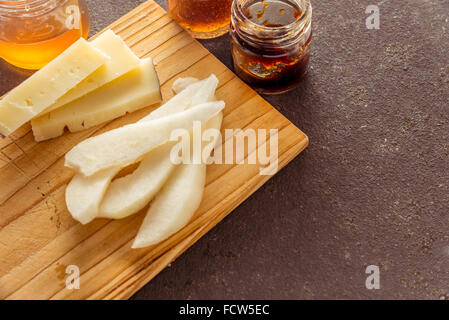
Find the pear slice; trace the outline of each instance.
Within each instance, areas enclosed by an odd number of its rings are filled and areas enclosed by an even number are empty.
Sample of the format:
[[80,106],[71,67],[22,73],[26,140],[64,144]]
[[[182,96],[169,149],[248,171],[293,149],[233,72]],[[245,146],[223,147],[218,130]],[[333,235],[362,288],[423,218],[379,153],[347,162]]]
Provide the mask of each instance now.
[[87,177],[79,173],[76,174],[68,185],[65,192],[65,198],[67,207],[73,218],[83,224],[89,223],[97,217],[99,204],[112,179],[121,169],[121,167],[114,167],[99,172],[89,177]]
[[[142,248],[156,244],[166,239],[183,228],[190,220],[200,205],[203,195],[206,178],[206,164],[195,164],[182,164],[177,167],[153,202],[142,224],[132,247],[135,248]],[[222,121],[222,112],[208,121],[206,128],[220,130]]]
[[139,160],[146,154],[158,146],[168,141],[173,131],[177,129],[184,129],[189,130],[192,128],[194,121],[199,121],[204,122],[216,115],[225,107],[224,101],[218,101],[198,105],[180,113],[165,117],[160,119],[128,125],[105,133],[101,135],[83,141],[66,154],[66,160],[65,165],[73,168],[80,172],[86,176],[90,176],[97,172],[108,168],[117,166],[124,167],[133,163]]
[[[142,161],[138,168],[131,174],[125,177],[118,179],[111,183],[105,194],[100,206],[98,217],[116,219],[121,219],[131,215],[142,209],[152,200],[155,195],[162,187],[175,167],[170,160],[170,152],[173,144],[167,144],[156,149],[148,154]],[[158,109],[160,112],[155,112],[141,121],[147,120],[156,117],[161,117],[165,114],[175,112],[174,108],[178,109],[181,103],[176,103],[181,97],[184,101],[189,100],[189,105],[193,100],[204,102],[213,98],[219,80],[212,74],[208,79],[201,81],[195,78],[179,78],[180,82],[177,80],[173,86],[174,92],[179,91],[178,95],[165,105]],[[191,96],[191,99],[183,99],[187,96]],[[198,83],[197,85],[193,86],[194,83]]]
[[157,148],[144,158],[136,170],[131,174],[113,181],[107,190],[101,203],[98,217],[102,218],[121,219],[129,216],[144,208],[161,189],[169,177],[175,167],[170,158],[170,153],[173,143],[167,143]]
[[184,78],[179,78],[175,80],[172,86],[172,90],[177,94],[184,90],[189,86],[198,82],[200,81],[196,78],[192,77],[186,77]]
[[206,177],[206,167],[203,163],[198,165],[192,164],[186,164],[177,167],[167,183],[156,197],[149,210],[146,216],[135,240],[132,248],[142,248],[156,244],[166,239],[184,227],[189,221],[199,206],[202,199]]
[[[98,216],[100,204],[114,176],[121,170],[122,166],[118,166],[105,170],[101,171],[89,177],[87,177],[81,173],[77,173],[69,184],[66,190],[66,201],[69,211],[75,219],[84,224],[89,223]],[[206,100],[200,101],[200,97],[205,97],[205,99],[214,95],[219,80],[212,74],[210,77],[184,89],[165,104],[138,122],[141,122],[158,119],[184,110],[191,106],[192,99],[197,96],[196,100],[202,103],[209,102]],[[133,197],[128,201],[122,196],[123,206],[138,211],[132,203],[137,198]],[[123,211],[118,210],[117,217],[110,212],[103,214],[103,217],[113,218],[118,218],[125,215]],[[165,176],[160,174],[160,181],[152,180],[152,186],[156,186],[165,182]],[[141,163],[138,168],[134,173],[128,176],[133,177],[140,172]],[[117,179],[111,185],[112,190],[118,190],[112,186],[121,180]],[[138,193],[144,198],[148,197],[147,193]],[[156,192],[149,188],[150,198],[151,201],[151,193]],[[115,196],[115,192],[110,192],[110,198]],[[151,160],[145,165],[146,171]],[[78,200],[83,198],[83,202]],[[138,200],[142,202],[147,200]],[[168,174],[174,169],[172,168]],[[161,167],[166,167],[161,164]]]
[[196,105],[214,100],[215,92],[218,85],[218,78],[213,74],[206,79],[193,84],[187,87],[165,104],[141,120],[142,121],[148,121],[168,116],[185,110]]

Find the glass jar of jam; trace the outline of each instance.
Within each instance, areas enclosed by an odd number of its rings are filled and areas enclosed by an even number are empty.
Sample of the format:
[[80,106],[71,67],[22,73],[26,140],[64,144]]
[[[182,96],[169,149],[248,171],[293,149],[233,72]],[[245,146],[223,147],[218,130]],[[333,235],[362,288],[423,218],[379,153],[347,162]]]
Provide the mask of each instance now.
[[89,31],[89,18],[85,0],[20,0],[16,1],[0,0],[0,57],[18,67],[26,69],[40,69],[62,52],[81,37],[87,38]]
[[231,46],[235,72],[242,79],[262,94],[277,94],[285,92],[295,87],[301,80],[307,72],[310,53],[310,46],[312,38],[312,9],[310,0],[234,0],[231,19]]
[[228,32],[230,21],[232,0],[167,0],[167,5],[169,13],[176,21],[196,38],[205,39],[218,37]]

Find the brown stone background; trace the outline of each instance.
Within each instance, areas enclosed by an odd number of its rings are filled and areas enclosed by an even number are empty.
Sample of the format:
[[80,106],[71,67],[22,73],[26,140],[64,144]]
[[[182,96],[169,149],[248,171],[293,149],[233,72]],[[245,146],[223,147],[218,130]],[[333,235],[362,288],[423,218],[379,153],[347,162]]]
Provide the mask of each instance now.
[[[266,98],[310,137],[310,147],[156,278],[135,295],[134,299],[357,299],[449,298],[449,46],[449,0],[368,0],[322,1],[314,0],[314,35],[310,75],[295,91],[279,96]],[[145,0],[88,0],[92,24],[92,34],[100,30]],[[0,93],[6,92],[25,78],[22,72],[0,61]],[[228,36],[202,42],[230,68],[231,64]],[[369,265],[379,265],[381,272],[381,290],[365,289],[365,268]],[[367,30],[365,9],[370,4],[379,5],[381,12],[381,30]]]

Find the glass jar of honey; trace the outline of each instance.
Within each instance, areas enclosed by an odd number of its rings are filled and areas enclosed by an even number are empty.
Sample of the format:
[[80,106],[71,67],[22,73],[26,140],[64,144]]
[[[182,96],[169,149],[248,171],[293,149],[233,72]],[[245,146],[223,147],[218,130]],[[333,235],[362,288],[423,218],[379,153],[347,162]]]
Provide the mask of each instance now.
[[295,87],[301,80],[307,72],[310,53],[310,46],[312,38],[312,9],[310,0],[235,0],[232,7],[231,28],[231,43],[234,68],[237,75],[247,83],[252,86],[259,92],[265,94],[277,94],[285,92]]
[[81,37],[87,38],[89,31],[89,18],[85,0],[22,0],[16,1],[0,0],[0,57],[17,67],[35,70],[43,67]]
[[196,38],[205,39],[218,37],[228,32],[230,21],[232,0],[167,0],[167,4],[168,10],[173,19],[176,21]]

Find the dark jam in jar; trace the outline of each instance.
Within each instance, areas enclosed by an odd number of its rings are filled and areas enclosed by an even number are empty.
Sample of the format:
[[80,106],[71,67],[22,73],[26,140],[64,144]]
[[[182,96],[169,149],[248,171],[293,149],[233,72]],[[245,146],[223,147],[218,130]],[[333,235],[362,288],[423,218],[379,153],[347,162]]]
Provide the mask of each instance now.
[[232,10],[231,35],[232,41],[232,52],[234,63],[234,69],[238,76],[261,93],[270,94],[276,94],[285,92],[295,87],[301,80],[307,72],[310,53],[310,45],[312,37],[311,16],[312,10],[309,0],[235,0]]

